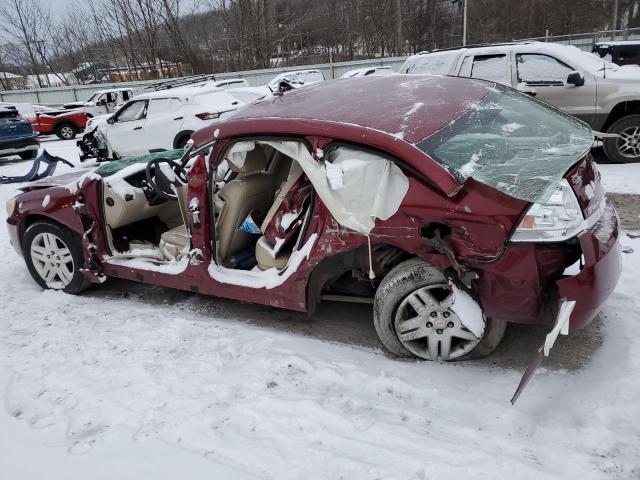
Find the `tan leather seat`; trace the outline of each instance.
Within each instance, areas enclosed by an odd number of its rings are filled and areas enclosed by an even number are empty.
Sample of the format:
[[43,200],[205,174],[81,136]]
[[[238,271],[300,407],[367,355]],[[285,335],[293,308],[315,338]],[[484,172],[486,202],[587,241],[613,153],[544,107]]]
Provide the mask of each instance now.
[[258,266],[261,270],[266,270],[274,267],[278,270],[283,270],[287,265],[292,251],[279,253],[276,255],[273,250],[269,245],[267,239],[263,235],[256,244],[256,259]]
[[187,185],[181,185],[175,188],[178,199],[178,203],[183,223],[169,230],[162,233],[160,238],[159,249],[167,260],[180,260],[185,249],[189,247],[190,243],[190,234],[186,227],[185,223],[187,219],[188,212],[187,201]]
[[167,259],[179,259],[185,247],[189,246],[190,238],[184,223],[172,229],[162,233],[159,246],[160,250]]
[[239,174],[236,178],[222,187],[218,195],[224,202],[216,227],[216,231],[218,242],[218,257],[221,264],[230,267],[234,267],[231,257],[251,247],[256,241],[256,235],[237,230],[250,213],[255,223],[260,225],[273,201],[276,187],[275,175],[264,172],[268,161],[262,146],[256,145],[254,149],[248,152],[242,166],[238,166],[229,161],[230,169]]

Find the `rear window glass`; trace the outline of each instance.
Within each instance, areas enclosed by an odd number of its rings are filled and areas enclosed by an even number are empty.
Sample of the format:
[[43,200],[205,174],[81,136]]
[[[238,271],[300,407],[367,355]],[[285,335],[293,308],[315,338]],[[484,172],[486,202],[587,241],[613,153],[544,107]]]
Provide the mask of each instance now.
[[545,203],[553,192],[557,183],[571,166],[590,149],[593,142],[591,130],[585,123],[518,92],[496,88],[459,118],[416,146],[443,166],[462,183],[470,177],[517,198],[538,203]]
[[448,52],[446,53],[435,53],[424,55],[422,55],[415,59],[414,63],[406,65],[404,69],[404,73],[417,74],[423,73],[423,74],[446,75],[450,73],[452,67],[458,56],[458,52]]

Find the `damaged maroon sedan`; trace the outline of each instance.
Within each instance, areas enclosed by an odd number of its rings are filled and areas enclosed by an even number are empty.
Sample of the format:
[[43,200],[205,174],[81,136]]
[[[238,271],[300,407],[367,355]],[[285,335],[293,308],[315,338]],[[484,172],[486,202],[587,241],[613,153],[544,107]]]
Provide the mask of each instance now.
[[599,174],[589,152],[593,141],[589,126],[534,99],[492,83],[460,78],[397,75],[331,81],[271,97],[241,109],[231,118],[195,133],[189,149],[117,161],[77,176],[63,176],[32,184],[8,203],[10,236],[36,282],[44,288],[59,288],[71,294],[114,277],[312,313],[322,300],[372,302],[375,327],[383,344],[394,354],[432,360],[453,360],[487,355],[500,343],[507,322],[538,325],[549,319],[551,331],[540,351],[547,355],[558,333],[572,333],[592,320],[616,285],[620,272],[617,214],[605,198]]

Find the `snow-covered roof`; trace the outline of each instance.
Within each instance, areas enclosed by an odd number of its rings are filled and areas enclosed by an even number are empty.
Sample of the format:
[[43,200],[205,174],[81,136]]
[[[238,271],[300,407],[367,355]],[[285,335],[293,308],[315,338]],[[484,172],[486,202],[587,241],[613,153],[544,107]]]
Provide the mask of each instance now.
[[225,93],[225,90],[217,85],[216,81],[211,81],[188,85],[175,88],[166,89],[142,93],[135,97],[140,99],[147,98],[188,98],[199,95],[218,92]]
[[394,73],[394,72],[391,66],[380,66],[376,67],[369,67],[350,70],[344,73],[340,78],[348,78],[360,76],[375,75],[386,75]]
[[[310,121],[319,128],[318,132],[309,124],[309,135],[324,131],[328,135],[335,134],[338,139],[344,126],[360,127],[411,143],[419,142],[455,119],[492,90],[493,83],[452,77],[440,77],[428,75],[387,75],[383,76],[368,76],[324,82],[293,90],[280,97],[269,96],[238,111],[229,119],[225,120],[225,127],[241,120],[273,122],[273,129],[281,128],[279,120],[301,119]],[[363,90],[367,95],[356,94]],[[337,131],[327,131],[329,126]]]
[[640,39],[636,39],[638,40],[616,41],[604,41],[596,42],[595,45],[598,46],[623,46],[627,45],[631,46],[636,45],[640,45]]

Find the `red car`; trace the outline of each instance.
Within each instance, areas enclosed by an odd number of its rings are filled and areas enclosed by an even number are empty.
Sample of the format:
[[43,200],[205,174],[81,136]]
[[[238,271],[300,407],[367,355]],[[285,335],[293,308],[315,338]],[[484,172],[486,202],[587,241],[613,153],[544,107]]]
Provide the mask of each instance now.
[[85,129],[88,119],[87,115],[84,111],[55,110],[35,114],[37,115],[28,119],[35,130],[40,134],[44,135],[55,134],[61,139],[66,140],[70,140]]
[[606,199],[591,154],[592,132],[585,124],[545,104],[500,85],[463,78],[400,75],[335,80],[269,97],[238,111],[233,117],[193,134],[193,145],[182,155],[175,151],[116,161],[83,174],[72,174],[31,184],[7,205],[10,239],[39,286],[75,293],[114,277],[312,313],[322,300],[372,302],[374,324],[383,344],[395,355],[450,360],[489,354],[502,338],[506,323],[537,324],[556,318],[545,345],[546,354],[558,333],[572,333],[592,320],[616,285],[620,272],[617,214]]

